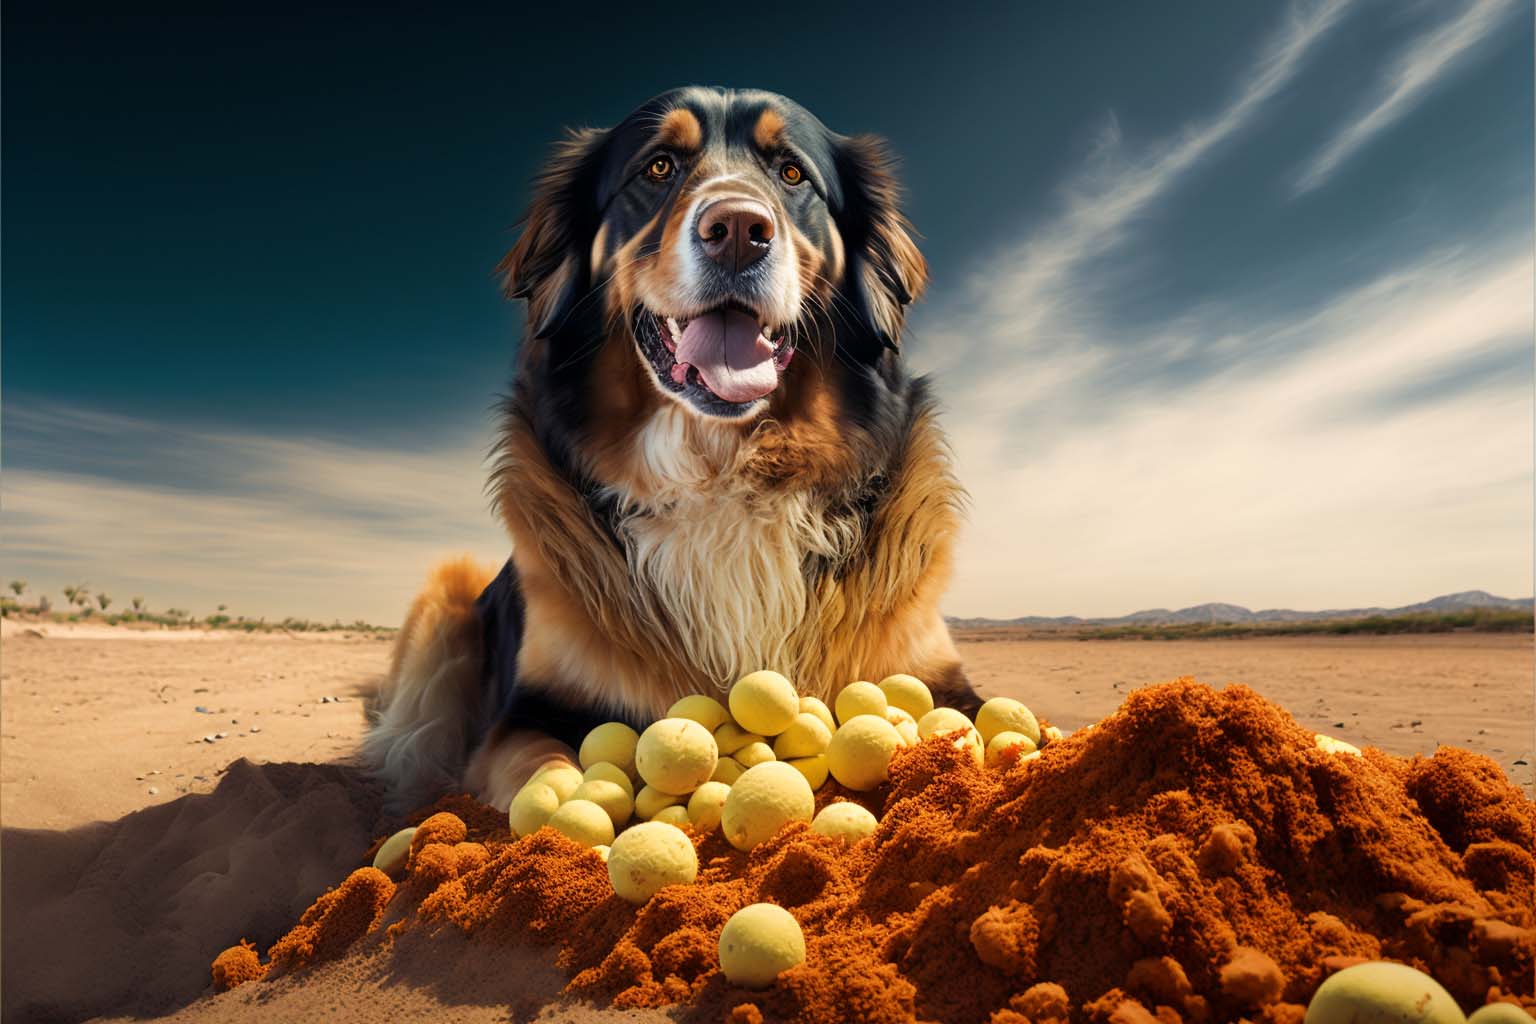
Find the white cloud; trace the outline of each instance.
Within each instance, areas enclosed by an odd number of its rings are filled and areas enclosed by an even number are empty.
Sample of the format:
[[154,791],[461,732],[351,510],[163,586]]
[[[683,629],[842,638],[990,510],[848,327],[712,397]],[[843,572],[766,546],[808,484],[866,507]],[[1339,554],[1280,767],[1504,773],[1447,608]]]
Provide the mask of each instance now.
[[1473,56],[1478,44],[1489,38],[1508,16],[1521,8],[1514,0],[1471,0],[1459,14],[1416,39],[1383,75],[1374,98],[1336,133],[1305,167],[1298,178],[1293,191],[1298,195],[1319,187],[1345,162],[1382,131],[1406,115],[1431,88],[1455,70],[1458,64]]
[[[508,547],[481,491],[485,473],[479,444],[420,452],[287,440],[248,434],[190,435],[153,422],[56,407],[7,411],[24,422],[25,431],[10,429],[4,493],[5,575],[24,577],[60,605],[59,586],[80,580],[112,595],[120,606],[137,593],[158,609],[176,605],[206,614],[226,602],[235,614],[398,621],[429,567],[445,556],[468,551],[493,566],[505,558]],[[167,486],[43,468],[59,447],[110,433],[124,449],[139,449],[140,460],[204,485]],[[24,469],[15,468],[16,445],[27,446]]]

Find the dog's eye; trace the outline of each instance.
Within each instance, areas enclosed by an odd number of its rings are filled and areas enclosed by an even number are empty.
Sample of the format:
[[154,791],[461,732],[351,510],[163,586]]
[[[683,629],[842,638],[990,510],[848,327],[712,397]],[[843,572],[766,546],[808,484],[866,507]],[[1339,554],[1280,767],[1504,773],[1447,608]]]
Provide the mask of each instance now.
[[648,166],[647,171],[648,176],[655,182],[664,182],[672,176],[675,170],[675,166],[671,157],[664,155],[654,158]]
[[804,174],[801,168],[797,165],[793,163],[785,163],[780,170],[781,178],[787,183],[791,185],[797,185],[804,181]]

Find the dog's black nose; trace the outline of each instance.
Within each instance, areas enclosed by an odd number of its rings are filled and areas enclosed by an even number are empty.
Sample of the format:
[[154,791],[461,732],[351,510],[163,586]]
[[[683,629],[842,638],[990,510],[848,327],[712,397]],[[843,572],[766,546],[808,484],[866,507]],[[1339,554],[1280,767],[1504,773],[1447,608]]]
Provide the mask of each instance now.
[[698,220],[698,238],[704,252],[723,269],[732,273],[744,271],[768,254],[774,234],[773,213],[764,203],[745,198],[726,198],[712,202],[701,213]]

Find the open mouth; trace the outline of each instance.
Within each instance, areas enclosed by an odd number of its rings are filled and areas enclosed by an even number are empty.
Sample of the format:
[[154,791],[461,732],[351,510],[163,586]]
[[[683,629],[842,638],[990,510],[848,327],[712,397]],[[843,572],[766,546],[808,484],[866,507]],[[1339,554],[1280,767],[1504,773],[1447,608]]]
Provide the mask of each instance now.
[[703,412],[728,418],[744,415],[756,402],[774,392],[794,352],[786,334],[765,323],[752,309],[733,301],[691,318],[672,317],[641,308],[636,314],[635,335],[663,388],[688,400]]

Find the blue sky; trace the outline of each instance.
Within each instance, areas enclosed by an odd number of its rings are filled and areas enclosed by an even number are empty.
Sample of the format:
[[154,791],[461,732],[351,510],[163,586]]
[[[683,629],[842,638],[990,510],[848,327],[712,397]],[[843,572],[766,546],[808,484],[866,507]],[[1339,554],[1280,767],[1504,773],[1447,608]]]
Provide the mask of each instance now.
[[787,6],[776,23],[708,7],[524,14],[281,12],[269,5],[202,14],[111,14],[7,4],[4,39],[4,572],[50,590],[73,580],[167,606],[395,621],[431,560],[464,549],[498,562],[506,550],[481,491],[492,401],[508,380],[521,310],[500,301],[492,276],[546,144],[566,125],[612,123],[649,95],[685,81],[767,87],[799,99],[837,130],[881,132],[903,156],[910,206],[935,274],[907,345],[914,365],[936,375],[972,509],[947,610],[959,614],[1108,614],[1221,599],[1257,607],[1397,604],[1474,586],[1521,597],[1532,592],[1532,7],[1517,0],[1311,1],[1289,4],[847,6],[831,13]]

